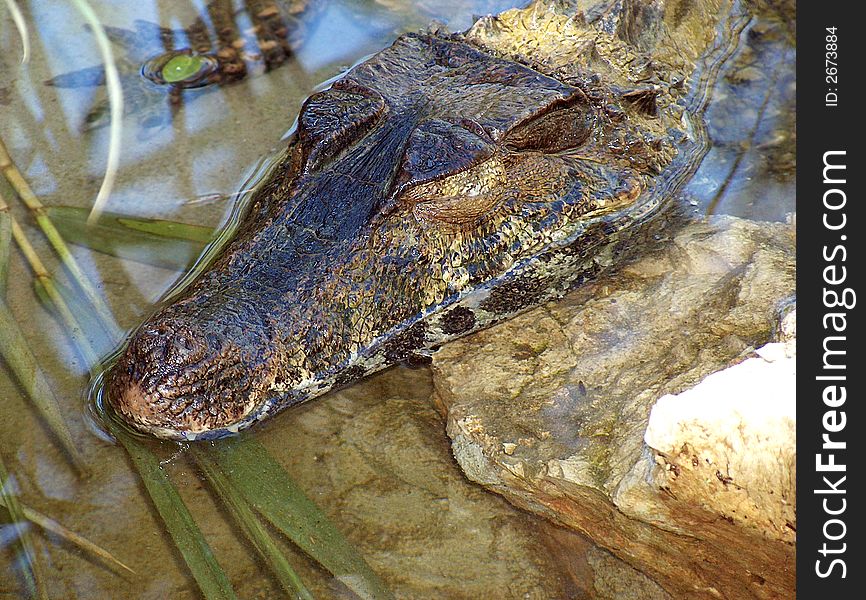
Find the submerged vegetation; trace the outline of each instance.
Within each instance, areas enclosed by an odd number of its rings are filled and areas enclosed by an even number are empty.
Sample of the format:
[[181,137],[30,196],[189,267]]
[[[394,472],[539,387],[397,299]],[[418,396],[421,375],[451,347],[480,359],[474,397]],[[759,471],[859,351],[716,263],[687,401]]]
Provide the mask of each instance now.
[[[214,493],[227,508],[285,590],[301,599],[312,597],[263,524],[270,524],[362,598],[388,598],[389,592],[359,554],[296,485],[278,463],[252,438],[244,437],[190,450]],[[232,586],[159,459],[148,444],[107,417],[103,423],[126,450],[166,528],[206,598],[235,598]],[[98,314],[93,306],[73,311],[69,305],[84,306],[89,284],[73,261],[58,230],[85,232],[86,218],[82,210],[69,207],[38,208],[39,220],[47,236],[54,237],[54,249],[68,260],[64,262],[78,285],[76,290],[61,288],[42,263],[4,199],[0,201],[0,258],[8,261],[10,240],[14,238],[34,272],[34,285],[55,314],[59,315],[80,354],[94,367],[97,354],[79,322],[80,315]],[[46,377],[29,349],[27,339],[4,304],[0,301],[0,349],[8,365],[68,455],[71,465],[82,475],[87,473],[87,465],[68,431]],[[91,246],[123,257],[131,231],[154,248],[163,243],[183,246],[181,255],[194,256],[214,234],[210,228],[170,222],[106,215]],[[29,508],[25,510],[16,495],[4,489],[0,500],[17,528],[27,585],[45,598],[42,571],[29,529],[19,524],[28,521],[51,531],[129,572],[133,570],[104,551]],[[24,182],[0,141],[0,161],[4,174],[14,173],[11,180]],[[166,252],[140,255],[160,258],[164,263]],[[112,329],[113,321],[101,324],[106,333]],[[1,473],[4,482],[11,480],[5,469]],[[61,225],[55,229],[53,218]]]
[[[118,594],[127,596],[131,585],[174,585],[178,574],[155,572],[138,543],[147,536],[157,545],[164,541],[168,549],[157,553],[167,573],[177,566],[184,585],[208,598],[246,597],[238,567],[222,554],[227,546],[239,548],[233,556],[250,555],[255,578],[290,597],[309,598],[325,584],[338,583],[341,597],[352,593],[363,598],[386,598],[392,595],[357,551],[286,473],[291,461],[295,461],[295,430],[277,439],[285,446],[270,444],[271,454],[262,443],[270,438],[246,435],[218,442],[189,445],[159,443],[134,434],[101,412],[97,435],[84,435],[76,404],[87,377],[75,372],[76,354],[92,376],[98,376],[101,359],[117,346],[124,334],[124,306],[108,304],[106,295],[86,276],[101,267],[91,254],[77,251],[79,245],[122,260],[106,261],[119,266],[109,274],[122,278],[126,260],[181,272],[189,270],[216,234],[212,227],[122,215],[119,201],[105,207],[111,182],[101,184],[96,210],[66,205],[77,198],[63,196],[88,175],[77,173],[73,185],[59,186],[51,202],[52,190],[39,179],[39,153],[31,160],[14,145],[16,134],[39,135],[41,124],[37,118],[16,130],[17,123],[0,124],[0,365],[18,390],[4,415],[10,432],[37,423],[35,431],[19,437],[0,435],[0,553],[4,559],[0,593],[38,598],[68,597],[70,591],[58,586],[59,568],[68,565],[66,553],[72,551],[110,583],[117,580]],[[330,506],[349,505],[371,510],[368,514],[345,513],[354,521],[353,538],[360,541],[375,540],[391,553],[396,548],[401,560],[396,567],[388,564],[389,556],[377,555],[375,564],[389,570],[395,586],[400,585],[404,564],[429,569],[426,575],[437,587],[447,579],[468,586],[470,577],[510,581],[504,573],[523,572],[526,564],[496,550],[513,545],[513,539],[531,539],[522,528],[517,538],[502,534],[500,513],[477,514],[452,495],[445,480],[424,487],[428,471],[406,473],[417,464],[388,454],[393,477],[376,470],[376,477],[389,483],[396,479],[407,479],[405,488],[395,486],[378,504],[343,503],[343,489],[355,492],[366,484],[353,479],[341,487],[307,483],[307,493],[327,493]],[[731,116],[721,121],[728,145],[714,141],[714,150],[727,153],[734,159],[714,163],[725,169],[724,184],[716,193],[718,177],[708,171],[699,190],[710,194],[699,201],[713,209],[731,202],[732,190],[758,207],[766,206],[764,197],[773,172],[755,167],[756,157],[769,156],[768,168],[791,163],[792,145],[775,141],[775,131],[793,131],[792,126],[770,127],[774,112],[793,116],[793,106],[784,112],[767,100],[747,103],[762,108],[754,113],[744,112],[737,81],[744,79],[751,94],[774,93],[772,85],[785,85],[784,77],[771,77],[769,86],[754,78],[755,65],[778,63],[757,52],[773,32],[756,29],[749,39],[757,49],[725,91]],[[39,36],[31,37],[26,24],[27,2],[6,0],[0,15],[5,20],[4,6],[10,7],[16,29],[6,38],[22,62],[39,60]],[[319,448],[334,435],[329,420],[317,413],[307,434],[315,427],[324,442],[305,455],[305,468],[298,476],[325,480],[337,470],[349,471],[362,463],[326,464],[331,473],[322,472],[330,454],[317,466]],[[170,160],[149,162],[156,154],[165,156],[164,147],[154,143],[155,153],[146,155],[148,191],[181,172],[187,174],[174,145]],[[357,412],[337,403],[323,407],[361,425],[358,437],[387,449],[382,435],[372,435]],[[59,132],[78,142],[81,133],[50,128],[57,122],[46,117],[45,139],[54,151],[69,152],[68,140],[53,139]],[[403,490],[409,487],[432,509],[425,523],[414,522],[418,511]],[[212,196],[213,188],[201,189],[184,181],[174,199]],[[112,102],[118,129],[111,129],[109,156],[119,153],[120,94]],[[364,528],[374,510],[408,526]],[[189,75],[197,65],[177,60],[164,75],[167,81]],[[486,527],[502,545],[484,547],[474,527]],[[297,87],[303,91],[327,77],[312,69]],[[96,453],[112,456],[111,481],[95,483],[106,464]],[[52,348],[41,334],[43,329],[60,329],[63,342]],[[60,499],[54,486],[40,484],[54,477],[74,491]],[[100,505],[79,497],[80,490],[98,489]],[[447,462],[450,448],[442,448],[444,455],[434,460],[425,454],[419,459],[438,466]],[[256,146],[232,141],[231,160],[251,164],[255,157],[238,158],[235,146]],[[81,38],[92,45],[91,33],[99,38],[103,28],[91,18],[90,32]],[[430,531],[452,531],[449,543],[433,540]],[[123,506],[110,517],[98,512],[114,501]],[[748,144],[740,144],[736,124],[749,128]],[[285,107],[288,91],[280,89],[282,119],[293,112]],[[375,0],[376,4],[399,10],[402,0]],[[433,548],[450,561],[446,567],[430,559]],[[573,548],[552,538],[573,563]],[[119,502],[115,498],[132,490],[136,495],[131,502]],[[123,296],[121,302],[148,304],[151,298],[144,293],[144,302]],[[168,597],[172,590],[163,587],[149,597]],[[337,447],[348,456],[368,449]],[[35,298],[46,308],[49,318],[39,308],[29,309]],[[131,114],[135,95],[128,90],[126,101]],[[0,83],[0,110],[8,96]],[[179,149],[189,139],[171,136]],[[338,58],[348,64],[363,53]],[[382,398],[381,388],[374,386],[371,398]],[[404,428],[387,421],[388,433]],[[118,62],[123,65],[124,58],[113,39]],[[122,513],[129,507],[142,509],[138,515]],[[250,116],[245,112],[230,115],[240,121]],[[387,36],[393,33],[392,21],[386,20]],[[185,108],[184,117],[203,116]],[[408,3],[411,11],[427,2]],[[533,560],[543,553],[531,546]],[[220,119],[212,129],[223,129],[225,122]],[[225,148],[204,148],[215,155]],[[546,578],[554,571],[539,567]],[[94,157],[98,166],[104,159],[101,153]],[[346,445],[354,443],[350,436],[342,436]],[[92,577],[94,570],[85,568],[85,577]],[[77,1],[86,14],[89,4]],[[255,83],[269,86],[269,77]],[[114,446],[99,441],[112,437]],[[753,196],[741,192],[748,184]],[[110,52],[103,55],[111,69]],[[99,526],[88,530],[88,519]],[[64,503],[76,505],[66,513]],[[7,280],[13,292],[6,296]],[[489,568],[491,564],[503,567],[501,571]],[[179,124],[177,132],[190,133]],[[14,152],[7,152],[4,137]],[[89,164],[90,156],[77,162]],[[210,1],[192,3],[200,7]]]
[[[243,437],[215,443],[212,447],[195,446],[191,451],[214,493],[225,506],[286,591],[300,598],[312,598],[310,593],[264,526],[267,522],[361,598],[389,598],[389,591],[353,547],[291,480],[290,476],[253,438]],[[86,218],[80,209],[60,207],[45,209],[38,202],[0,140],[0,168],[21,199],[31,210],[77,285],[75,290],[60,286],[39,258],[20,225],[11,214],[5,196],[0,197],[0,257],[4,261],[0,276],[0,285],[4,282],[12,238],[30,264],[38,294],[62,320],[70,337],[84,359],[96,369],[98,355],[79,321],[82,315],[99,315],[98,308],[87,304],[87,291],[92,287],[66,247],[60,229],[72,235],[86,231]],[[235,598],[233,587],[158,457],[145,442],[105,415],[104,423],[116,440],[125,448],[167,530],[206,598]],[[66,427],[49,382],[29,348],[27,338],[4,303],[0,300],[0,349],[6,362],[68,456],[72,467],[82,476],[87,476],[87,465]],[[26,508],[8,483],[12,480],[4,466],[0,471],[3,484],[0,502],[8,513],[22,551],[22,569],[27,588],[38,597],[47,597],[43,571],[29,528],[21,524],[30,522],[61,536],[107,562],[132,572],[122,561],[32,509]],[[131,232],[154,248],[164,243],[182,246],[181,255],[194,256],[213,235],[213,229],[171,222],[108,215],[92,239],[94,248],[124,257]],[[120,340],[113,321],[100,321],[101,329],[117,344]],[[164,257],[165,252],[141,255]],[[0,445],[0,453],[13,451]]]
[[[103,213],[117,168],[120,145],[121,92],[108,41],[90,4],[85,0],[71,0],[92,26],[104,60],[112,112],[108,171],[90,213],[73,207],[44,207],[16,165],[0,135],[0,293],[0,356],[66,457],[75,478],[89,477],[88,461],[67,426],[49,377],[37,359],[25,327],[17,322],[4,297],[13,240],[29,266],[36,295],[58,320],[93,376],[100,370],[99,357],[120,343],[123,336],[107,303],[76,261],[66,244],[68,239],[123,258],[151,262],[177,269],[187,269],[214,235],[212,228]],[[212,491],[289,596],[310,599],[311,595],[270,531],[285,537],[361,598],[390,598],[391,594],[370,567],[317,506],[310,501],[279,464],[252,437],[241,437],[211,445],[180,449],[190,452]],[[29,597],[49,598],[49,572],[45,565],[39,543],[55,543],[59,539],[78,548],[122,577],[136,569],[33,507],[39,500],[26,501],[15,479],[15,463],[8,469],[2,458],[14,456],[16,450],[0,441],[0,548],[14,548],[23,592]],[[151,444],[126,430],[107,415],[100,415],[111,436],[125,449],[167,531],[205,598],[236,598],[233,586]],[[47,240],[74,286],[66,286],[51,273],[12,211],[15,200],[20,201]],[[21,12],[13,0],[7,0],[21,37],[25,62],[30,54],[29,36]],[[34,534],[38,528],[51,534],[43,540]]]

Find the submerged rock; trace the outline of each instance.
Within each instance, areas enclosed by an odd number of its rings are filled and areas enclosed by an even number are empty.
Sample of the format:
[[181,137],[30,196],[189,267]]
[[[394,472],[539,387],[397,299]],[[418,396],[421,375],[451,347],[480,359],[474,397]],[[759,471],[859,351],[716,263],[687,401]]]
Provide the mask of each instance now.
[[[795,267],[793,226],[777,223],[757,223],[730,217],[684,226],[669,240],[613,275],[579,289],[560,302],[543,306],[512,320],[444,347],[433,359],[436,400],[446,414],[453,453],[468,477],[523,507],[583,533],[652,578],[677,598],[791,598],[794,588],[794,420],[792,387],[767,389],[733,375],[717,375],[689,393],[674,397],[715,372],[747,359],[777,331],[779,310],[794,291]],[[750,359],[734,368],[751,372],[756,360],[786,383],[793,379],[783,350],[780,357]],[[729,391],[701,392],[715,380]]]
[[[264,427],[259,438],[287,468],[310,497],[320,504],[399,599],[523,599],[622,600],[616,590],[641,590],[640,600],[666,600],[663,592],[652,582],[577,533],[516,509],[502,499],[466,481],[451,457],[448,440],[442,435],[443,421],[430,402],[432,387],[428,369],[396,368],[286,414],[277,427]],[[345,587],[333,580],[321,581],[322,572],[298,556],[298,563],[312,567],[299,573],[317,598],[354,598]],[[240,575],[240,597],[273,598],[275,593],[263,587],[260,568]],[[293,431],[291,443],[285,443],[284,431]],[[612,588],[608,580],[616,573],[618,584]],[[642,590],[653,590],[655,595],[643,595]]]

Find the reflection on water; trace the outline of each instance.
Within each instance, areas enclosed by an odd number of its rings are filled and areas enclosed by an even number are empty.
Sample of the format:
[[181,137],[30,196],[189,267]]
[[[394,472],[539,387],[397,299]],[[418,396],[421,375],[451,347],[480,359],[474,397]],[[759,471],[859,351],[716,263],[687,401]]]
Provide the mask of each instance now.
[[[591,597],[586,565],[572,559],[587,548],[582,538],[538,521],[466,482],[452,462],[440,418],[430,404],[430,373],[397,368],[318,402],[294,410],[259,431],[257,437],[348,536],[379,573],[403,595],[463,597],[533,593],[540,597]],[[228,217],[231,194],[241,188],[259,159],[278,147],[305,97],[317,85],[390,42],[399,32],[421,28],[435,19],[455,30],[467,28],[474,14],[502,11],[513,3],[503,0],[405,2],[401,0],[293,0],[286,26],[286,61],[246,55],[246,76],[235,84],[189,89],[149,84],[138,74],[143,61],[168,50],[201,44],[202,26],[213,54],[224,2],[152,2],[96,4],[99,13],[111,29],[128,102],[120,177],[108,209],[125,214],[176,220],[214,228]],[[110,549],[138,572],[120,576],[68,545],[37,537],[37,550],[51,568],[52,598],[196,597],[198,593],[122,451],[90,431],[84,404],[88,368],[69,342],[60,325],[37,299],[27,264],[13,252],[6,300],[49,378],[92,475],[76,478],[43,422],[5,371],[0,377],[0,452],[22,496],[72,529]],[[108,131],[99,127],[104,98],[96,49],[76,10],[66,0],[42,0],[27,7],[34,54],[30,65],[18,65],[19,38],[3,12],[0,39],[0,134],[45,205],[88,206],[100,185]],[[707,117],[713,148],[682,195],[699,211],[781,220],[793,209],[794,51],[790,34],[771,14],[755,17],[714,90]],[[170,443],[156,448],[242,597],[274,597],[279,589],[237,532],[186,456]],[[135,327],[179,274],[175,269],[121,260],[73,246],[74,256],[106,295],[121,327]],[[4,528],[6,514],[0,509],[0,595],[15,597],[25,584]],[[324,597],[348,592],[286,543],[285,550],[313,590]],[[237,3],[229,21],[247,37],[254,19],[246,5],[264,10],[269,2]],[[31,220],[15,209],[37,249],[60,279],[64,276]],[[85,332],[100,353],[112,346],[95,330]],[[770,73],[760,66],[778,64]]]
[[[795,163],[795,51],[789,22],[769,17],[755,20],[742,34],[739,47],[713,91],[713,100],[707,110],[707,119],[711,148],[697,173],[684,192],[701,213],[736,215],[758,220],[785,220],[785,215],[795,211],[794,177]],[[766,65],[779,66],[767,70]]]

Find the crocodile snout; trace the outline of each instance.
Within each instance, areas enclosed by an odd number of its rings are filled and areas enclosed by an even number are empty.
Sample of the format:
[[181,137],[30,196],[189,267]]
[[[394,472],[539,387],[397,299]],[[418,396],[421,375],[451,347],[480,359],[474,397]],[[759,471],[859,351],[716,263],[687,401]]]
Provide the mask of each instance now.
[[224,337],[186,323],[159,319],[148,323],[135,333],[107,377],[107,401],[124,419],[138,429],[164,438],[179,439],[193,439],[205,432],[228,430],[252,410],[255,403],[249,392],[252,375],[239,347]]

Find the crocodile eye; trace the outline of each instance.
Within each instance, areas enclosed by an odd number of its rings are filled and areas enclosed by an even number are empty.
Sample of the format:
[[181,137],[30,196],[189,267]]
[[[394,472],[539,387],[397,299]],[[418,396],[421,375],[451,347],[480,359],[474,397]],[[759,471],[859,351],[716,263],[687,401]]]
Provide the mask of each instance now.
[[312,95],[303,105],[298,119],[298,137],[306,162],[306,169],[319,168],[326,162],[334,158],[339,152],[364,135],[371,129],[385,109],[384,100],[379,96],[371,97],[360,92],[340,89],[333,87],[322,92]]
[[472,132],[464,126],[437,119],[431,119],[420,124],[410,135],[396,183],[396,187],[402,190],[412,186],[440,179],[465,170],[491,157],[494,153],[494,147],[490,140],[482,137],[476,126]]
[[430,119],[418,125],[410,136],[396,182],[401,205],[410,208],[416,217],[428,222],[446,226],[450,230],[468,230],[477,226],[495,213],[503,200],[505,169],[493,141],[476,121],[466,120],[454,123],[438,119]]
[[518,151],[539,151],[547,153],[554,153],[579,147],[590,137],[595,119],[595,114],[591,106],[580,99],[566,103],[555,103],[546,109],[541,115],[534,116],[520,124],[506,134],[503,141],[508,148]]
[[187,55],[178,55],[170,59],[161,70],[161,74],[164,80],[170,83],[177,83],[195,77],[200,72],[204,65],[204,60],[201,56]]
[[219,63],[214,57],[202,54],[195,54],[187,50],[164,53],[145,62],[142,68],[142,75],[157,84],[185,88],[204,87],[213,81],[213,75],[219,71]]

